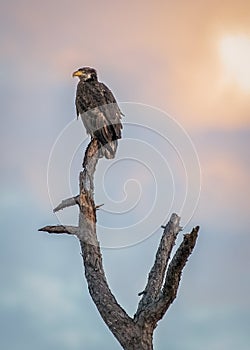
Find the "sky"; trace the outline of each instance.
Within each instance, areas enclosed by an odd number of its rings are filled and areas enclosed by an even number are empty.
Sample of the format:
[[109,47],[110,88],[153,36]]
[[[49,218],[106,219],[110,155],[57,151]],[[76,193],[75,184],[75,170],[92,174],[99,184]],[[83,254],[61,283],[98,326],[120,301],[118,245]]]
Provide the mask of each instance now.
[[95,203],[104,205],[98,212],[98,236],[101,243],[106,274],[112,291],[123,306],[132,317],[139,300],[138,293],[143,290],[162,232],[161,225],[166,223],[173,211],[180,215],[184,233],[190,231],[193,226],[200,225],[200,234],[194,251],[184,271],[177,299],[157,327],[154,337],[154,349],[193,350],[248,350],[250,341],[250,282],[249,267],[250,245],[249,226],[250,54],[250,5],[248,1],[131,1],[49,1],[0,1],[1,55],[0,75],[1,137],[0,223],[1,227],[0,264],[1,281],[0,296],[0,344],[2,349],[17,350],[46,349],[75,350],[120,349],[120,346],[101,319],[88,293],[77,239],[66,235],[54,236],[39,232],[38,228],[48,224],[77,224],[77,208],[67,209],[55,216],[52,208],[68,196],[77,194],[83,152],[89,140],[80,121],[76,120],[74,101],[77,81],[72,78],[72,72],[83,65],[97,68],[99,79],[111,88],[123,112],[123,135],[115,161],[99,161],[95,179]]

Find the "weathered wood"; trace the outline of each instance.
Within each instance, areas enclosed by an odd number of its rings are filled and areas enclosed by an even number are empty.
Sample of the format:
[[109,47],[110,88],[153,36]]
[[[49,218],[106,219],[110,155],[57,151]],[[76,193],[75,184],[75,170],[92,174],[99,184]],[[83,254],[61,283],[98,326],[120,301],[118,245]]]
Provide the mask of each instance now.
[[79,206],[80,210],[79,221],[79,225],[80,231],[79,238],[82,254],[85,270],[85,274],[90,294],[98,310],[104,321],[124,348],[125,349],[128,343],[132,347],[131,339],[131,335],[135,333],[136,326],[133,321],[119,304],[112,293],[108,285],[103,267],[100,247],[96,233],[96,206],[94,202],[94,174],[99,157],[98,143],[93,139],[87,149],[84,158],[83,164],[84,170],[80,173],[79,182],[80,191]]
[[79,228],[75,226],[60,225],[56,225],[54,226],[46,226],[42,228],[41,228],[37,231],[42,231],[50,233],[59,234],[65,234],[65,233],[69,234],[78,235]]
[[198,235],[199,229],[199,225],[198,227],[193,228],[192,232],[184,235],[183,240],[172,259],[167,271],[166,278],[163,287],[162,293],[155,307],[154,311],[159,319],[163,317],[169,306],[174,300],[176,298],[179,285],[181,278],[182,271],[187,262],[189,257],[192,253],[195,246]]
[[148,304],[153,302],[158,296],[161,290],[165,274],[166,269],[170,256],[173,247],[175,243],[176,238],[181,228],[179,225],[180,221],[180,217],[176,214],[172,214],[169,223],[164,227],[164,231],[161,240],[160,244],[157,251],[155,261],[153,266],[149,274],[147,284],[144,291],[142,292],[143,296],[139,303],[137,311],[135,317],[137,318],[141,314]]
[[62,200],[62,202],[55,208],[53,210],[54,213],[65,208],[76,205],[77,204],[79,204],[79,196],[75,196],[75,197],[68,198],[64,200]]
[[[193,228],[192,232],[184,235],[182,243],[181,243],[168,266],[164,283],[163,282],[162,288],[156,299],[149,301],[147,305],[144,306],[143,314],[143,318],[148,320],[151,324],[156,326],[158,321],[162,318],[176,297],[181,277],[182,272],[186,264],[189,257],[192,253],[198,236],[199,226]],[[140,312],[138,317],[141,318]]]
[[199,227],[194,228],[190,234],[184,235],[184,239],[170,262],[170,256],[178,234],[182,229],[180,226],[180,217],[176,214],[172,214],[171,218],[166,226],[162,226],[164,230],[156,255],[155,261],[150,271],[145,289],[138,294],[142,296],[133,319],[131,318],[119,304],[109,288],[102,262],[102,256],[96,232],[96,211],[99,206],[96,206],[94,200],[94,176],[97,164],[100,156],[97,142],[94,138],[89,144],[84,155],[83,168],[79,176],[79,195],[62,201],[53,211],[57,211],[72,205],[78,204],[79,208],[79,220],[78,227],[58,225],[59,226],[45,226],[38,231],[46,231],[50,233],[65,233],[74,234],[78,237],[80,244],[87,283],[90,294],[102,318],[121,345],[126,350],[153,350],[153,333],[158,321],[162,318],[170,305],[176,297],[182,271],[195,245],[199,229]]

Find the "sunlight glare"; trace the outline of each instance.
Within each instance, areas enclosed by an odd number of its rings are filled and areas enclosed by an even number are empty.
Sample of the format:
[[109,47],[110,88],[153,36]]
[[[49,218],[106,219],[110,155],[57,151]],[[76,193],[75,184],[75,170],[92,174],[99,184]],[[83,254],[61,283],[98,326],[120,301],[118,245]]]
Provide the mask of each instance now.
[[220,42],[220,55],[226,71],[227,77],[229,77],[231,81],[234,80],[242,89],[246,91],[250,91],[250,38],[242,35],[236,36],[227,36],[223,38]]

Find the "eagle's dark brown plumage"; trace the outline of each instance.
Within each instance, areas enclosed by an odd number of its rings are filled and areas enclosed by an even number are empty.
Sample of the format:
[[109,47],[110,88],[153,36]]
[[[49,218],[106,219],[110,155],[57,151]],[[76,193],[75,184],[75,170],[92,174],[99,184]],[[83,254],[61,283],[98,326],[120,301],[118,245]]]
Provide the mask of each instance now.
[[73,77],[77,76],[80,80],[77,87],[75,103],[76,105],[77,117],[80,115],[87,132],[93,138],[95,138],[99,141],[100,147],[99,153],[100,157],[104,156],[108,159],[111,159],[115,157],[118,142],[117,140],[121,138],[121,128],[122,130],[121,118],[122,114],[112,93],[105,84],[98,82],[96,70],[89,67],[85,67],[79,69],[73,73]]

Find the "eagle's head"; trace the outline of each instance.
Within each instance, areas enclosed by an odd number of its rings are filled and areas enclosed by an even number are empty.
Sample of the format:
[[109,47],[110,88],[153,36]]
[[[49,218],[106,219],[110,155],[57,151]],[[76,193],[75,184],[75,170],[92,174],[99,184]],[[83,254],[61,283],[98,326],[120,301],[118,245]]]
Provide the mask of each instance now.
[[90,67],[82,67],[84,68],[80,68],[72,74],[72,77],[79,77],[80,80],[86,81],[93,80],[97,80],[97,73],[95,69]]

